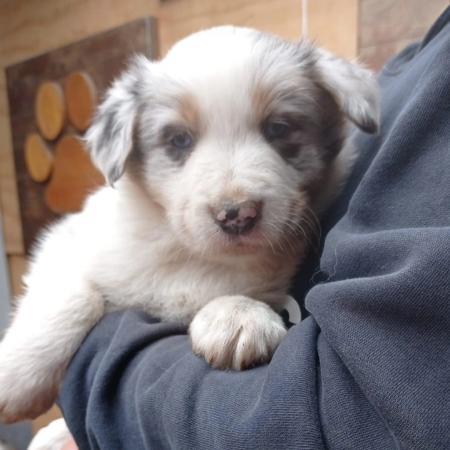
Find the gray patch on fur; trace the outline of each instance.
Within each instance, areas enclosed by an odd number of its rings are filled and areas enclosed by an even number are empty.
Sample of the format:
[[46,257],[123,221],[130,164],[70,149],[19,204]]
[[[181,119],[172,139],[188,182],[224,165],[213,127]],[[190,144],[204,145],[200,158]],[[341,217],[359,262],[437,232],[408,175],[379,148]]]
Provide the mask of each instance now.
[[93,123],[85,136],[92,159],[111,185],[121,177],[125,169],[126,161],[132,152],[135,124],[141,97],[140,83],[143,72],[147,67],[148,62],[144,56],[138,56],[133,59],[128,69],[108,90],[102,103],[98,108]]
[[335,98],[342,110],[351,121],[362,130],[369,133],[377,133],[379,125],[379,96],[377,82],[373,74],[368,70],[361,66],[337,57],[322,49],[315,49],[317,59],[313,68],[319,81]]

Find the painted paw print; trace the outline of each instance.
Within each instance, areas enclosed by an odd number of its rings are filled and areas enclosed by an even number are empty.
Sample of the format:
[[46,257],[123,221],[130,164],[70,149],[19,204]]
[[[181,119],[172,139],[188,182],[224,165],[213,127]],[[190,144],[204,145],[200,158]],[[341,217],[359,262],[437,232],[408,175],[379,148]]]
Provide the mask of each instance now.
[[33,180],[40,183],[46,183],[45,196],[45,201],[50,210],[56,213],[61,214],[79,211],[87,195],[98,187],[105,183],[104,178],[92,164],[79,133],[83,132],[89,127],[96,102],[96,91],[95,86],[89,75],[84,72],[74,72],[65,78],[63,89],[57,82],[47,81],[41,84],[38,89],[35,101],[35,114],[39,133],[32,133],[27,136],[25,143],[25,159],[28,172]]

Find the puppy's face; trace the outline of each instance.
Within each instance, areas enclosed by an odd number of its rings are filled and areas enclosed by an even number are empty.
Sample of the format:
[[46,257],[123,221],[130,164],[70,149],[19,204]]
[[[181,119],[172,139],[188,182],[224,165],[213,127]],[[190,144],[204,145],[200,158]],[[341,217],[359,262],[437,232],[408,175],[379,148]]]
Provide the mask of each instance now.
[[311,202],[323,183],[328,168],[343,146],[347,118],[366,131],[374,132],[377,127],[376,87],[370,73],[359,67],[338,59],[306,43],[294,44],[253,30],[230,27],[220,27],[195,34],[178,43],[161,62],[151,62],[143,57],[136,58],[129,69],[110,89],[87,136],[94,160],[112,184],[125,172],[144,186],[151,196],[165,211],[169,223],[176,236],[188,247],[204,254],[224,253],[254,253],[263,248],[287,250],[291,245],[290,240],[308,228]]

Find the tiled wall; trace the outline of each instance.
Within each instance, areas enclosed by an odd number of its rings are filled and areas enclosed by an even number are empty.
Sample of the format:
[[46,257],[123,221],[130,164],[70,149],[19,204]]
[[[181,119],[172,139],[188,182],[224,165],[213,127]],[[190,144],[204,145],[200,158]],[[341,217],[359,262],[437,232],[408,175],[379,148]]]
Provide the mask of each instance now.
[[359,30],[358,43],[360,59],[374,69],[380,69],[387,60],[410,43],[421,39],[434,21],[450,3],[450,0],[360,0],[359,9]]

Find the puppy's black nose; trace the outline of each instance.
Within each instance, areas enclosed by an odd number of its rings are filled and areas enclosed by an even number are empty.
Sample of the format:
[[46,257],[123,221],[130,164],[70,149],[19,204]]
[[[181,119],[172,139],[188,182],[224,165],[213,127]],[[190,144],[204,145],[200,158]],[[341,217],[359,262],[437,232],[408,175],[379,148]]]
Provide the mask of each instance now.
[[215,216],[215,221],[226,234],[235,235],[245,234],[253,228],[259,220],[261,216],[262,202],[254,201],[247,201],[236,204],[232,204],[228,203],[223,205],[219,212]]

